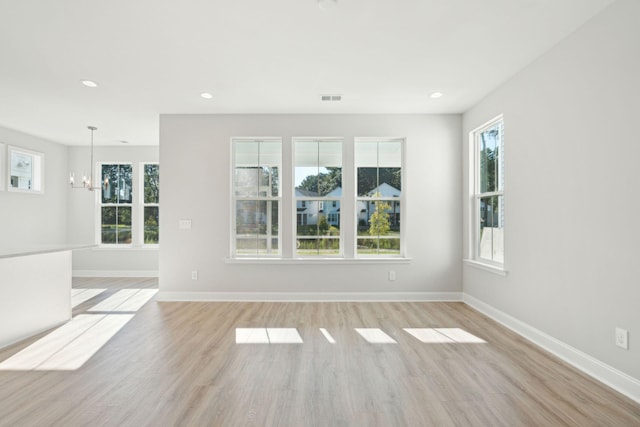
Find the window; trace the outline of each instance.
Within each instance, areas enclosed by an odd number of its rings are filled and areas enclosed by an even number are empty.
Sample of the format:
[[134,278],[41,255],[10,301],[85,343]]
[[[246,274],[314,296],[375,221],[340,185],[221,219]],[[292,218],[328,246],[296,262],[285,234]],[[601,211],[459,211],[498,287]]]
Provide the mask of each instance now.
[[474,150],[475,177],[473,202],[474,236],[474,259],[478,261],[501,266],[504,262],[504,143],[503,118],[500,116],[472,132],[472,146]]
[[295,160],[295,184],[296,238],[295,250],[296,256],[333,256],[343,254],[340,227],[340,206],[342,198],[342,141],[333,139],[311,139],[299,138],[294,140]]
[[404,254],[401,248],[401,228],[403,140],[355,140],[355,157],[357,192],[356,203],[356,224],[357,234],[356,255],[361,256],[400,256]]
[[101,228],[100,229],[100,242],[103,244],[110,244],[119,245],[132,243],[132,204],[133,200],[132,175],[133,172],[131,164],[102,164],[100,169],[102,178],[104,184],[101,192],[100,207]]
[[143,208],[142,241],[145,245],[150,244],[159,244],[159,164],[142,164],[143,174]]
[[9,191],[33,193],[43,193],[43,180],[44,154],[20,148],[10,146],[8,152],[8,187]]
[[232,246],[232,253],[236,256],[260,257],[265,256],[279,256],[281,252],[280,217],[281,190],[280,175],[282,160],[282,145],[280,139],[247,139],[237,138],[232,140],[233,148],[233,194],[234,220]]

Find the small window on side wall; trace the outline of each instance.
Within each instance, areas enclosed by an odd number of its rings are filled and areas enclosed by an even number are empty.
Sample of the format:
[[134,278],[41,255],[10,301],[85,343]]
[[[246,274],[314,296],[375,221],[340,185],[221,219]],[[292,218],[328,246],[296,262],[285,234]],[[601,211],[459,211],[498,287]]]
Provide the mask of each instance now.
[[7,165],[7,187],[9,191],[40,194],[44,192],[43,184],[44,168],[44,154],[30,150],[9,146],[7,157],[8,158]]
[[475,224],[474,237],[474,249],[473,256],[476,261],[501,267],[504,263],[504,229],[505,223],[504,200],[504,130],[503,117],[499,116],[472,132],[472,145],[474,149],[474,165],[475,179],[472,216]]

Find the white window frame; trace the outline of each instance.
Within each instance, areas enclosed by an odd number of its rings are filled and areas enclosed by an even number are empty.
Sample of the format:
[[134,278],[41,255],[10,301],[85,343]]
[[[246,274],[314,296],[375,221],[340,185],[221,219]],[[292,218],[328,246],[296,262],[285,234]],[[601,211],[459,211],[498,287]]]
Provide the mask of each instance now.
[[[302,207],[312,207],[314,203],[317,203],[317,215],[324,211],[325,203],[334,202],[340,203],[341,209],[344,207],[344,181],[340,197],[323,197],[319,196],[313,197],[296,197],[295,192],[295,174],[296,166],[295,161],[296,157],[295,152],[296,142],[316,142],[320,144],[330,142],[334,143],[339,142],[341,145],[341,174],[344,180],[344,159],[345,159],[344,152],[345,148],[344,138],[338,137],[294,137],[292,140],[292,160],[291,173],[293,185],[292,186],[293,223],[292,227],[292,239],[293,257],[299,259],[322,259],[343,258],[345,253],[344,244],[344,228],[340,222],[340,233],[338,237],[339,245],[338,253],[334,254],[318,255],[297,255],[297,242],[298,238],[297,233],[298,218],[297,207],[299,201]],[[302,225],[307,225],[309,217],[308,214],[300,214],[305,218],[301,222]],[[327,221],[330,220],[326,215]],[[338,220],[341,221],[341,215]]]
[[[9,145],[7,150],[6,173],[6,178],[7,188],[9,192],[13,192],[29,194],[44,194],[45,161],[45,157],[44,153]],[[31,158],[31,178],[30,182],[31,188],[21,188],[13,187],[11,179],[12,175],[12,159],[14,154],[19,155],[26,156]]]
[[[407,228],[406,215],[406,138],[400,137],[379,138],[377,137],[359,137],[354,139],[353,152],[353,170],[354,182],[355,218],[353,242],[354,246],[354,259],[360,259],[406,258],[406,228]],[[370,197],[358,195],[358,168],[356,158],[356,149],[357,143],[368,143],[375,142],[382,143],[397,142],[401,144],[401,180],[400,197]],[[358,238],[363,236],[358,236],[359,218],[359,213],[357,209],[359,202],[367,203],[383,202],[387,202],[391,203],[396,202],[400,202],[400,245],[398,254],[358,254]]]
[[[232,137],[230,142],[231,146],[231,177],[230,181],[231,207],[230,251],[232,259],[278,259],[282,258],[283,250],[282,227],[283,203],[282,197],[283,191],[283,172],[284,166],[283,161],[284,157],[283,153],[284,147],[281,137]],[[247,143],[250,142],[279,142],[281,147],[280,157],[279,184],[277,196],[259,196],[251,197],[237,196],[235,191],[236,171],[236,154],[235,145],[238,143]],[[278,228],[278,252],[262,254],[237,254],[236,215],[237,202],[242,200],[249,201],[262,201],[271,202],[276,201],[278,204],[278,216],[277,220]],[[274,237],[271,233],[271,227],[267,226],[268,233],[266,234],[267,244],[269,248],[271,239]],[[267,211],[268,218],[267,222],[272,224],[273,219],[271,213],[272,211],[268,206]]]
[[159,246],[159,243],[146,243],[144,238],[145,208],[150,207],[156,207],[159,209],[160,203],[145,203],[144,199],[145,195],[145,165],[157,165],[159,168],[159,162],[141,162],[139,165],[139,191],[138,195],[140,211],[138,223],[139,224],[138,237],[139,241],[142,246],[151,248]]
[[[134,187],[136,182],[135,176],[136,170],[133,162],[113,161],[102,161],[97,163],[97,167],[93,178],[93,182],[100,183],[100,189],[95,191],[96,203],[97,207],[96,212],[96,242],[100,247],[107,248],[130,248],[134,246],[136,235],[136,205],[135,200],[137,196],[137,189]],[[104,177],[102,177],[102,165],[130,165],[132,169],[132,187],[131,191],[133,199],[131,203],[102,203],[102,197]],[[131,207],[131,243],[102,243],[102,207]]]
[[[504,246],[505,237],[504,216],[504,168],[505,164],[504,155],[504,118],[502,114],[487,122],[470,132],[470,147],[473,151],[472,157],[473,163],[471,168],[473,176],[472,193],[470,204],[471,209],[470,216],[472,223],[470,229],[471,233],[471,257],[476,263],[503,270],[506,253]],[[502,198],[501,216],[500,220],[503,236],[503,262],[481,256],[480,252],[481,228],[480,230],[481,214],[481,198],[498,196]],[[480,135],[487,130],[497,125],[501,123],[501,147],[500,160],[502,164],[502,173],[500,186],[497,191],[485,192],[481,192],[481,186],[480,147],[481,139]],[[492,240],[492,254],[494,253],[493,246],[493,237]]]

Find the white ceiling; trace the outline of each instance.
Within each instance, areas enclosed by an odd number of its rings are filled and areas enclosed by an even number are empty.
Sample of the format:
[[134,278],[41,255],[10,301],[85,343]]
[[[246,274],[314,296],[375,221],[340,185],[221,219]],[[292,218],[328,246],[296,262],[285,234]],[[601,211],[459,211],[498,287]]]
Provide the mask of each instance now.
[[[97,125],[96,144],[116,144],[125,139],[133,145],[158,145],[159,113],[461,113],[607,6],[613,0],[338,0],[337,7],[322,11],[314,0],[0,0],[0,125],[66,144],[89,144],[87,125]],[[337,103],[320,102],[320,94],[342,94],[343,100]],[[83,78],[97,81],[100,87],[92,89],[81,85]],[[441,99],[431,99],[429,95],[437,90],[445,94]],[[204,91],[214,94],[209,101],[199,96]]]

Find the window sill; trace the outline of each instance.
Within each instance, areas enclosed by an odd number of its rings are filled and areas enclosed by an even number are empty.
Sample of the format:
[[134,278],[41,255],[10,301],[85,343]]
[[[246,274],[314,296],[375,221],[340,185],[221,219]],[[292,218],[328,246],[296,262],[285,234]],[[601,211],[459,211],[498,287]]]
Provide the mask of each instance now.
[[288,264],[292,265],[311,264],[318,264],[323,265],[332,264],[336,265],[341,264],[345,265],[348,264],[406,264],[411,262],[412,258],[399,258],[353,258],[349,259],[343,258],[225,258],[224,260],[225,264],[275,264],[279,265]]
[[508,276],[508,271],[501,267],[492,265],[469,259],[464,259],[463,262],[466,265],[479,269],[490,272],[497,275],[504,276]]

